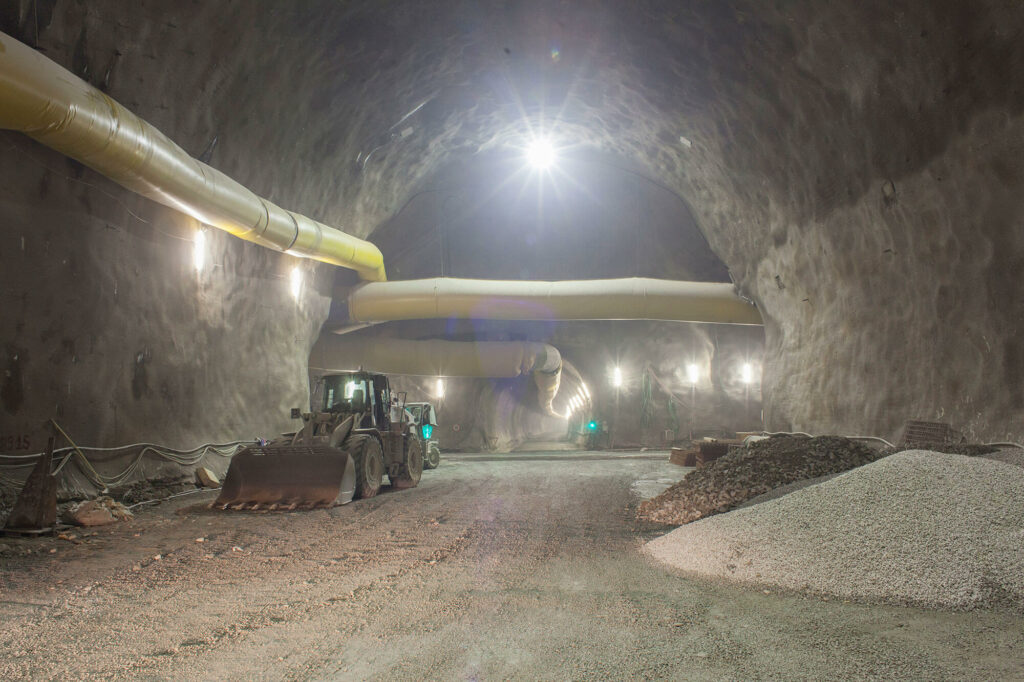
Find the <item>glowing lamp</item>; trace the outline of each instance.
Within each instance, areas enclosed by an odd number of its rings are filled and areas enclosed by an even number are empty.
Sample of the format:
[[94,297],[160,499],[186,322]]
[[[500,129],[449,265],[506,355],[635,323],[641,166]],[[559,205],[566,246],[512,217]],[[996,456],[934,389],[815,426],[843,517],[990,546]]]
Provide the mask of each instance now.
[[551,166],[555,158],[555,152],[551,142],[544,138],[536,138],[527,146],[526,153],[526,158],[529,164],[538,170],[545,170]]
[[297,266],[292,269],[290,277],[290,288],[292,296],[297,300],[299,299],[302,287],[302,270]]
[[750,384],[753,380],[753,371],[752,367],[750,363],[746,363],[742,366],[741,375],[742,381],[746,384]]

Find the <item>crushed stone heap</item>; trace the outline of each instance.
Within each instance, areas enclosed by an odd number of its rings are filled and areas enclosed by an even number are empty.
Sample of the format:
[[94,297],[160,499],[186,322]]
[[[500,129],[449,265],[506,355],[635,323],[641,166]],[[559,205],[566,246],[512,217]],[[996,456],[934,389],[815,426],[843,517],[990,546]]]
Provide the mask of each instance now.
[[824,436],[809,438],[802,436],[779,436],[752,443],[748,448],[738,449],[690,473],[679,482],[656,497],[641,503],[637,512],[639,517],[650,521],[671,524],[685,524],[710,515],[730,510],[748,500],[778,487],[798,481],[842,472],[875,461],[881,454],[862,444],[842,437]]
[[655,559],[677,569],[709,577],[851,599],[958,609],[999,606],[1024,613],[1024,468],[988,459],[916,450],[902,452],[777,499],[687,525],[646,544],[643,550]]

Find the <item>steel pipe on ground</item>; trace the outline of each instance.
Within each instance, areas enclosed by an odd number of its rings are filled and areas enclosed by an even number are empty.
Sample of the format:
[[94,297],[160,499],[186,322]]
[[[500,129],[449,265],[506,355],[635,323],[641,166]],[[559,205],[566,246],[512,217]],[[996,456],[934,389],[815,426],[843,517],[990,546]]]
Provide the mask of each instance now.
[[416,319],[582,320],[614,320],[637,319],[759,325],[763,322],[756,307],[738,296],[732,284],[635,278],[549,282],[435,278],[429,279],[365,283],[348,294],[348,314],[352,322],[369,323]]
[[290,254],[310,258],[357,271],[363,280],[382,281],[386,279],[382,253],[375,245],[304,216],[286,210],[262,198],[219,171],[195,159],[149,123],[54,62],[4,33],[0,33],[0,128],[16,130],[84,164],[130,190],[246,240]]

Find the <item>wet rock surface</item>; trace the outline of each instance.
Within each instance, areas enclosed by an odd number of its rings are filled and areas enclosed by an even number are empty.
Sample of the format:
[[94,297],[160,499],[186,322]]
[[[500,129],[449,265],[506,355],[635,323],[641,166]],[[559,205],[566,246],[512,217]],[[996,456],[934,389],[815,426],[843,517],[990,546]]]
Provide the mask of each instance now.
[[727,511],[751,499],[787,484],[840,472],[872,462],[883,455],[856,441],[834,436],[808,438],[800,436],[778,436],[752,443],[748,447],[735,449],[726,455],[689,473],[684,479],[657,497],[640,504],[637,515],[648,521],[672,524],[685,524],[707,516]]

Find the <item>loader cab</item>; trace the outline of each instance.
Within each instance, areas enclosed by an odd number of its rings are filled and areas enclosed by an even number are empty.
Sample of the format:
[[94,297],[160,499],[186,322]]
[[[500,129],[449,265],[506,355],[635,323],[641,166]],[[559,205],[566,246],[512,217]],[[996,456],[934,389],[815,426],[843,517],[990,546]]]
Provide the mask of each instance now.
[[387,377],[383,375],[360,372],[324,375],[320,392],[323,400],[316,407],[323,412],[367,412],[362,421],[354,428],[369,429],[386,429],[388,425],[388,411],[390,404],[390,389]]

